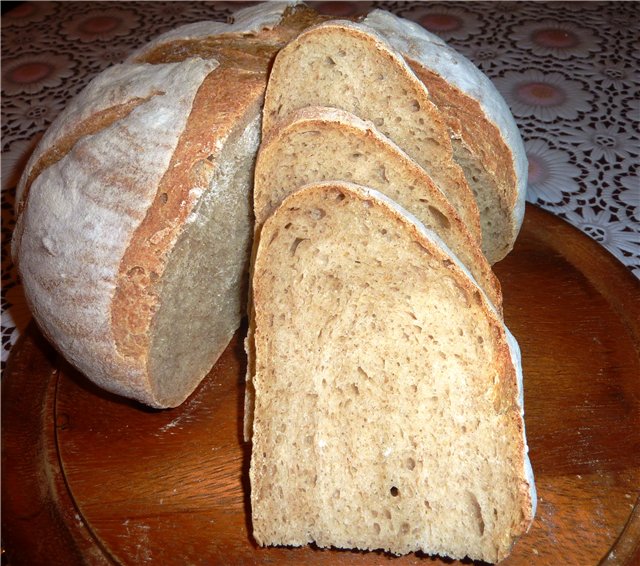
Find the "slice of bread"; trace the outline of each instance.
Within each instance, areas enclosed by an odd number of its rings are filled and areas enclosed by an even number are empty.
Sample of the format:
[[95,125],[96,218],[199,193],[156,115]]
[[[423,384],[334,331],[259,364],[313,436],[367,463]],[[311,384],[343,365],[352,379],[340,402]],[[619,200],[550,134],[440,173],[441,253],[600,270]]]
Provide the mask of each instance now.
[[250,473],[253,534],[259,545],[303,545],[314,542],[321,547],[384,549],[398,555],[418,550],[457,558],[468,557],[494,562],[506,557],[516,538],[527,530],[534,514],[535,492],[524,433],[520,363],[517,345],[488,300],[459,261],[436,236],[383,194],[353,184],[330,182],[306,186],[289,196],[263,226],[254,261],[252,331],[253,383],[256,395]]
[[261,145],[256,164],[254,187],[254,210],[257,230],[285,197],[302,185],[312,182],[330,180],[346,180],[376,189],[392,199],[417,217],[424,225],[438,234],[468,268],[500,313],[502,300],[499,283],[477,243],[454,208],[423,169],[414,162],[396,145],[383,135],[369,122],[365,122],[352,114],[338,109],[322,107],[307,107],[292,112],[275,126]]
[[463,169],[478,202],[482,231],[484,253],[492,264],[501,259],[512,249],[523,220],[528,170],[528,164],[523,143],[514,119],[506,102],[488,77],[463,55],[449,46],[440,38],[419,25],[382,10],[374,10],[362,21],[387,39],[394,48],[401,52],[419,79],[426,85],[432,100],[441,112],[450,130],[455,160]]
[[348,111],[363,119],[373,122],[377,129],[399,146],[427,172],[457,210],[473,236],[480,242],[481,234],[478,207],[462,170],[453,159],[453,151],[446,124],[441,114],[429,98],[428,91],[402,58],[380,35],[365,25],[338,20],[324,23],[305,30],[278,53],[269,78],[263,115],[263,138],[281,120],[294,110],[308,106],[328,106]]

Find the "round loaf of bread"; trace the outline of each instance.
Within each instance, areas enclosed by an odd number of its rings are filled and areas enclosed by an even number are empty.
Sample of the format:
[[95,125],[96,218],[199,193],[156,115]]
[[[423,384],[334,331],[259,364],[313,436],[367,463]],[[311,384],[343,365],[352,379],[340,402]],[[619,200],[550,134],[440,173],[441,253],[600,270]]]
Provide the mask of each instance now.
[[307,25],[308,9],[266,4],[237,13],[235,24],[204,23],[170,32],[134,54],[129,60],[100,74],[73,100],[46,133],[27,165],[17,192],[18,218],[12,250],[33,316],[46,336],[72,364],[100,387],[155,407],[172,407],[184,401],[215,363],[238,327],[245,310],[246,280],[252,233],[251,193],[253,165],[260,138],[261,110],[269,63],[275,52]]

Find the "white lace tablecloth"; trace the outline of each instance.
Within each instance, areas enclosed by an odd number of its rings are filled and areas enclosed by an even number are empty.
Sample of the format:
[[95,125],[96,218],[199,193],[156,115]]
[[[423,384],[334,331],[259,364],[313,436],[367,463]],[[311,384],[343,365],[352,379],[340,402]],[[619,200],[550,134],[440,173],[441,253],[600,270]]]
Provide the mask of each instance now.
[[[523,136],[529,161],[528,200],[567,220],[600,243],[640,278],[640,203],[639,156],[640,98],[639,93],[640,27],[640,2],[309,2],[321,11],[339,16],[352,16],[378,6],[417,22],[436,33],[472,60],[494,81],[512,109]],[[2,306],[2,366],[30,317],[9,251],[14,222],[14,188],[34,144],[70,98],[80,91],[91,78],[155,36],[181,24],[208,19],[226,20],[235,10],[250,3],[241,2],[39,2],[22,4],[2,17]]]

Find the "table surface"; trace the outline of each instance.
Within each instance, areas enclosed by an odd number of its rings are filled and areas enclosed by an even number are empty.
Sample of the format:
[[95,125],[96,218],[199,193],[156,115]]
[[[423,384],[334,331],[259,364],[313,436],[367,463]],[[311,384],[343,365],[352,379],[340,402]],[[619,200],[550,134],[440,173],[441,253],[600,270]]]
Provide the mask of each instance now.
[[[529,162],[528,201],[560,216],[596,240],[640,278],[640,203],[639,154],[640,106],[638,61],[640,57],[640,2],[461,2],[308,2],[322,12],[351,17],[379,6],[419,23],[439,35],[478,65],[494,82],[513,111],[523,137]],[[27,158],[38,139],[70,98],[80,91],[94,75],[111,65],[122,61],[130,52],[161,33],[179,25],[207,19],[224,21],[247,2],[26,2],[2,17],[2,269],[1,320],[3,369],[13,344],[31,319],[9,251],[14,222],[14,190]]]
[[[308,2],[322,12],[351,17],[378,6],[415,21],[443,38],[474,62],[492,79],[511,107],[523,137],[529,161],[529,178],[527,200],[570,222],[599,243],[640,279],[640,155],[639,35],[640,2],[438,2]],[[26,2],[1,17],[2,46],[1,91],[2,143],[2,289],[1,293],[2,369],[16,340],[31,319],[9,251],[15,219],[14,202],[15,187],[28,156],[46,128],[62,110],[65,104],[102,70],[125,59],[129,53],[157,35],[179,25],[207,19],[224,21],[247,2]]]

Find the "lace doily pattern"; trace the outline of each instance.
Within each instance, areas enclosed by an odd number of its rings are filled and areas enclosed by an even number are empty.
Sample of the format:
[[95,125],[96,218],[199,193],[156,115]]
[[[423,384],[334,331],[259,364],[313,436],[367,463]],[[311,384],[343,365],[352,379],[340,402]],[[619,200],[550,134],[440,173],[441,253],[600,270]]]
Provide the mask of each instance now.
[[[338,18],[358,16],[379,7],[413,20],[441,37],[477,64],[493,81],[510,106],[524,138],[529,163],[528,200],[567,220],[604,246],[640,279],[640,107],[639,78],[640,42],[637,38],[640,4],[636,2],[495,2],[308,2],[318,10]],[[2,366],[18,336],[31,318],[9,253],[13,228],[15,187],[27,159],[41,135],[69,101],[100,71],[123,60],[129,53],[163,32],[180,25],[208,19],[223,21],[250,2],[35,2],[22,4],[2,17],[2,296]]]

